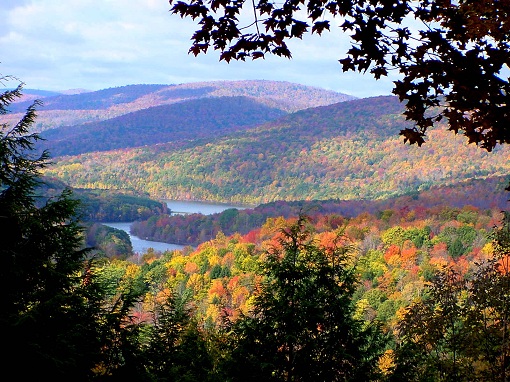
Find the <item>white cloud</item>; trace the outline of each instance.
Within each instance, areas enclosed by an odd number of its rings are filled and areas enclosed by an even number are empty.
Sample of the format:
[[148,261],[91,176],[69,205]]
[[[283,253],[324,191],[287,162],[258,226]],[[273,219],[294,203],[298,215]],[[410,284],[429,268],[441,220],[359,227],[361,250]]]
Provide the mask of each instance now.
[[62,90],[72,88],[85,88],[93,90],[136,83],[182,83],[191,81],[257,79],[282,80],[327,88],[359,96],[387,94],[391,91],[391,81],[375,81],[371,77],[352,73],[343,73],[338,60],[346,48],[340,29],[336,28],[320,37],[308,36],[302,41],[293,41],[293,59],[271,57],[253,62],[235,62],[228,64],[219,61],[219,54],[213,51],[197,57],[188,54],[191,35],[197,26],[190,20],[183,20],[169,12],[170,6],[166,0],[52,0],[12,1],[8,0],[0,15],[5,22],[0,26],[0,44],[3,54],[0,58],[0,73],[14,75],[26,82],[26,87],[53,90]]

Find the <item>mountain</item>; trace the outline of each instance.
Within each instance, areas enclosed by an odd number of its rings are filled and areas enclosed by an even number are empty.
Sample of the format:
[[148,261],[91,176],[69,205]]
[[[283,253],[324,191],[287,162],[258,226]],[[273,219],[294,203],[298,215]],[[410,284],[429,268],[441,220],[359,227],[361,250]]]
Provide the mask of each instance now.
[[[315,87],[307,86],[281,81],[217,81],[190,83],[174,85],[156,84],[140,84],[130,85],[74,94],[65,94],[66,92],[52,96],[40,95],[44,105],[38,108],[38,117],[35,127],[36,131],[43,131],[56,128],[74,126],[87,123],[102,121],[151,107],[173,104],[193,100],[221,97],[247,97],[266,106],[288,112],[355,99],[355,97],[348,95]],[[32,94],[28,101],[18,102],[11,105],[11,114],[4,116],[0,116],[0,123],[7,122],[17,122],[34,98]]]
[[250,204],[258,204],[281,200],[377,200],[424,191],[436,186],[450,186],[469,180],[508,176],[510,172],[509,149],[505,146],[488,153],[473,145],[468,145],[464,137],[455,135],[442,126],[430,130],[427,141],[422,147],[405,145],[399,131],[410,126],[402,114],[403,109],[397,98],[389,96],[358,99],[297,111],[270,122],[246,130],[230,132],[226,135],[194,140],[178,141],[150,146],[87,154],[57,159],[55,164],[47,170],[48,175],[61,178],[73,186],[85,188],[124,189],[145,192],[156,198],[208,200]]
[[157,106],[137,111],[104,121],[48,130],[40,134],[46,140],[40,144],[40,148],[49,150],[53,156],[73,155],[90,152],[159,144],[168,142],[188,140],[201,138],[210,139],[221,136],[233,131],[242,130],[276,119],[286,113],[284,111],[266,106],[247,97],[219,97],[215,98],[197,99],[174,104]]

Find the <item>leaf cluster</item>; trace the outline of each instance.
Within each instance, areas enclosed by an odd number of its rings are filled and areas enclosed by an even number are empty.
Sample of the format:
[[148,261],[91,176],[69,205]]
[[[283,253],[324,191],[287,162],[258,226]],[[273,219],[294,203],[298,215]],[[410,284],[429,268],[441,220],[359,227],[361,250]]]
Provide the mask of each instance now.
[[[351,46],[340,61],[344,71],[369,72],[377,79],[396,71],[402,79],[395,81],[393,92],[406,105],[405,117],[414,122],[414,127],[402,129],[401,133],[407,142],[421,146],[425,141],[427,130],[442,119],[446,119],[451,131],[464,134],[473,143],[488,151],[493,150],[497,144],[510,143],[510,137],[507,126],[510,118],[508,105],[509,83],[504,77],[510,51],[508,19],[510,8],[506,1],[489,2],[426,0],[415,1],[395,0],[287,0],[280,4],[265,0],[254,1],[252,5],[242,0],[218,0],[207,2],[201,0],[179,1],[170,0],[171,11],[176,14],[198,20],[199,29],[193,34],[190,54],[206,53],[210,46],[220,51],[220,60],[228,61],[263,58],[267,53],[290,58],[292,54],[286,42],[294,38],[302,39],[307,32],[320,34],[329,29],[335,20],[340,20],[342,31],[350,36]],[[253,15],[247,26],[240,23],[247,9],[251,8]]]

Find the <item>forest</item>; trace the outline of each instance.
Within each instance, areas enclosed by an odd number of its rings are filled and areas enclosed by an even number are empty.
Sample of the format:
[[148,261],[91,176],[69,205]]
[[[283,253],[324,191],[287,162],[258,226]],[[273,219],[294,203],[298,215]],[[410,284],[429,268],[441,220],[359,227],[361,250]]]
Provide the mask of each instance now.
[[[345,100],[339,103],[292,112],[270,122],[224,136],[180,140],[151,146],[52,158],[36,129],[38,101],[29,104],[17,123],[2,122],[0,140],[0,231],[2,235],[0,282],[4,309],[0,322],[4,329],[5,365],[20,380],[50,379],[56,381],[287,381],[364,381],[368,382],[433,381],[505,381],[510,373],[510,214],[505,211],[508,187],[507,147],[498,147],[488,154],[457,136],[452,138],[441,126],[428,129],[427,148],[401,146],[395,136],[408,127],[395,97],[378,97],[370,100]],[[232,209],[213,215],[170,216],[164,204],[150,198],[170,195],[215,200],[253,202],[257,207],[240,210]],[[154,239],[175,240],[188,244],[183,250],[134,254],[126,233],[94,222],[136,219],[135,230]],[[22,95],[23,84],[0,95],[0,114],[9,115],[9,106]],[[142,95],[165,89],[151,86],[138,88]],[[126,104],[139,99],[125,97]]]
[[428,209],[444,206],[455,208],[473,207],[483,210],[503,210],[507,208],[509,194],[505,189],[508,181],[507,177],[494,177],[489,179],[468,181],[463,183],[458,183],[452,186],[436,187],[421,191],[386,199],[374,200],[320,200],[280,201],[261,204],[253,208],[231,209],[211,215],[193,214],[184,215],[154,214],[146,219],[140,218],[131,225],[131,234],[152,240],[177,244],[196,246],[205,241],[214,239],[219,232],[229,236],[236,233],[246,234],[259,227],[269,218],[298,216],[301,211],[311,214],[337,214],[350,218],[367,212],[378,216],[387,210],[395,210]]
[[[454,136],[442,126],[431,129],[426,147],[404,145],[398,131],[409,126],[402,114],[403,109],[396,97],[375,97],[366,99],[352,100],[300,111],[284,116],[277,120],[223,136],[191,140],[178,140],[162,144],[61,157],[45,170],[44,175],[58,178],[75,188],[125,190],[148,194],[151,198],[220,201],[239,204],[255,205],[276,201],[341,199],[346,200],[384,199],[427,189],[434,186],[447,186],[471,180],[503,176],[508,173],[508,146],[499,146],[490,153],[467,143],[463,137]],[[195,134],[201,138],[201,133],[197,127]]]
[[[227,236],[223,232],[193,248],[159,253],[150,250],[139,256],[130,256],[130,246],[121,247],[118,232],[95,225],[89,228],[90,237],[85,237],[85,227],[78,217],[81,202],[68,188],[58,192],[57,186],[39,175],[47,165],[48,155],[33,156],[18,150],[20,145],[32,152],[39,136],[28,132],[36,117],[34,105],[20,122],[1,138],[4,168],[0,198],[1,228],[4,237],[1,251],[5,264],[0,270],[0,279],[6,310],[0,319],[5,328],[6,362],[19,379],[48,378],[59,381],[113,381],[124,380],[159,381],[351,381],[503,381],[508,372],[509,306],[505,297],[510,291],[508,256],[510,249],[510,216],[495,205],[485,209],[473,206],[413,205],[346,214],[334,212],[335,202],[314,209],[282,202],[280,211],[288,210],[288,215],[263,218],[259,226],[244,234],[236,233]],[[4,105],[21,91],[21,87],[0,97]],[[96,250],[88,249],[85,240],[95,239]],[[230,208],[223,219],[240,211]],[[414,194],[407,201],[419,199]]]

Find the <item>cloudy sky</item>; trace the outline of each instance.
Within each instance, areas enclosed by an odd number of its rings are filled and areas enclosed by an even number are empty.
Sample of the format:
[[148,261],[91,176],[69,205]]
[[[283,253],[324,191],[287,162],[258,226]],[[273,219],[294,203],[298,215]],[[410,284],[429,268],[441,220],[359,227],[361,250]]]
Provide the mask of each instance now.
[[369,75],[343,73],[338,62],[347,48],[348,41],[338,27],[321,37],[309,36],[292,44],[293,56],[291,60],[275,57],[269,57],[263,60],[230,63],[220,62],[218,52],[211,51],[206,55],[195,56],[188,54],[191,36],[196,27],[192,20],[183,20],[169,12],[170,7],[167,0],[1,0],[0,11],[0,75],[13,75],[25,83],[25,88],[51,90],[83,89],[96,90],[131,84],[176,84],[201,81],[258,79],[287,81],[324,88],[362,97],[390,94],[393,83],[388,79],[376,81]]

